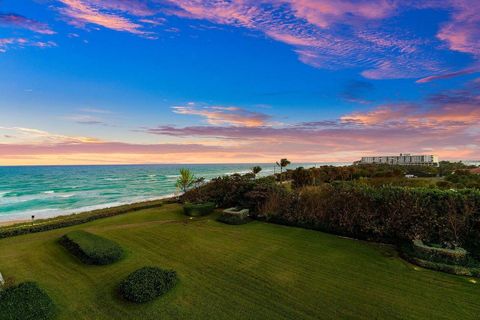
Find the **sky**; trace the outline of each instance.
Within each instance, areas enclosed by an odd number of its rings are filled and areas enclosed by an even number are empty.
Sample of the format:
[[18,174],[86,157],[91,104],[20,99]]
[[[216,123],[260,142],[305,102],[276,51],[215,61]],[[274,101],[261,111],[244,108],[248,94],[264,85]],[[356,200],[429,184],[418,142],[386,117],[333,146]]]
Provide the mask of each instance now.
[[294,162],[349,162],[365,156],[405,153],[438,155],[442,160],[480,160],[480,1],[460,0],[155,0],[0,0],[0,165],[175,163],[268,163],[285,157]]

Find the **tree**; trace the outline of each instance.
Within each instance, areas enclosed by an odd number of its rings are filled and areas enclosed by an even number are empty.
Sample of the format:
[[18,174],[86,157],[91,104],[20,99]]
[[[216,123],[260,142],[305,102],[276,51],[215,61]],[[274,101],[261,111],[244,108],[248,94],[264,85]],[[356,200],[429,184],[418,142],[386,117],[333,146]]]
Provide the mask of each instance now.
[[262,168],[259,166],[255,166],[251,169],[254,177],[255,178],[258,173],[262,171]]
[[176,184],[177,188],[181,189],[184,193],[195,183],[195,177],[193,173],[189,169],[183,168],[178,172],[180,172],[180,176],[177,180]]
[[282,180],[282,176],[283,168],[289,165],[291,162],[285,158],[283,159],[281,159],[280,162],[276,162],[276,166],[277,164],[280,168],[280,180]]

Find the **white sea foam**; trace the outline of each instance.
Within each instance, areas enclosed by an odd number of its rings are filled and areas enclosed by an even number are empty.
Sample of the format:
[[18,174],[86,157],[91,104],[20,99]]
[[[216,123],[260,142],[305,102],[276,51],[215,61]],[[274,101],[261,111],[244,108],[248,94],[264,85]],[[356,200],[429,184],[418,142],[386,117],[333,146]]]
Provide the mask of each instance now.
[[73,209],[49,208],[45,209],[25,210],[18,212],[12,212],[7,215],[0,215],[0,221],[4,221],[21,220],[30,219],[33,214],[36,219],[50,218],[60,216],[72,214],[77,214],[90,211],[135,203],[139,202],[148,201],[159,200],[172,197],[177,194],[171,194],[155,197],[136,197],[130,198],[125,201],[119,201],[81,207]]

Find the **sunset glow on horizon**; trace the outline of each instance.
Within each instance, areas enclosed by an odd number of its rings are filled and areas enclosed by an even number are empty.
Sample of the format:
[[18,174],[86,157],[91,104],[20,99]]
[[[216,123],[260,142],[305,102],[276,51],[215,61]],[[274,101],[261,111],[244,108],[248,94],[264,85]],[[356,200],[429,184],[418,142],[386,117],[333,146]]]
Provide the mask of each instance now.
[[217,0],[211,1],[189,0],[5,0],[0,2],[0,165],[207,163],[270,163],[285,157],[294,162],[351,162],[363,156],[405,153],[436,154],[442,160],[480,160],[480,2],[453,0],[404,1],[400,0]]

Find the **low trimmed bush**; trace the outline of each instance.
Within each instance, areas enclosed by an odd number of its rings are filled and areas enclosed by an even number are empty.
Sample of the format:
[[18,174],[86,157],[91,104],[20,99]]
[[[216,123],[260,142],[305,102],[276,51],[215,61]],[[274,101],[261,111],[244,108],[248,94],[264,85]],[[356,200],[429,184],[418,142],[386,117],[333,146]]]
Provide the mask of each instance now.
[[120,295],[125,299],[132,302],[141,303],[147,302],[152,300],[159,296],[161,296],[174,287],[177,282],[177,275],[175,271],[171,270],[166,270],[155,267],[144,267],[135,271],[122,281],[119,287]]
[[222,222],[227,224],[236,225],[244,224],[250,222],[251,220],[249,216],[249,210],[247,209],[239,209],[235,207],[232,208],[226,209],[225,209],[222,214],[222,215],[217,218],[217,221]]
[[11,320],[28,319],[35,320],[52,319],[55,314],[55,304],[47,294],[34,282],[25,282],[18,285],[6,288],[6,289],[0,292],[0,320]]
[[204,203],[185,203],[183,206],[184,213],[189,216],[204,216],[209,214],[212,213],[215,208],[215,204],[212,202],[206,202]]
[[82,262],[87,264],[102,265],[110,264],[117,261],[123,257],[124,251],[116,242],[82,230],[76,230],[78,231],[73,231],[66,234],[60,239],[60,243],[71,253],[80,259]]
[[451,264],[458,265],[465,265],[468,261],[468,253],[465,249],[461,248],[449,249],[445,248],[441,248],[429,246],[425,244],[420,240],[413,240],[412,243],[414,253],[416,257],[426,260],[439,263]]

